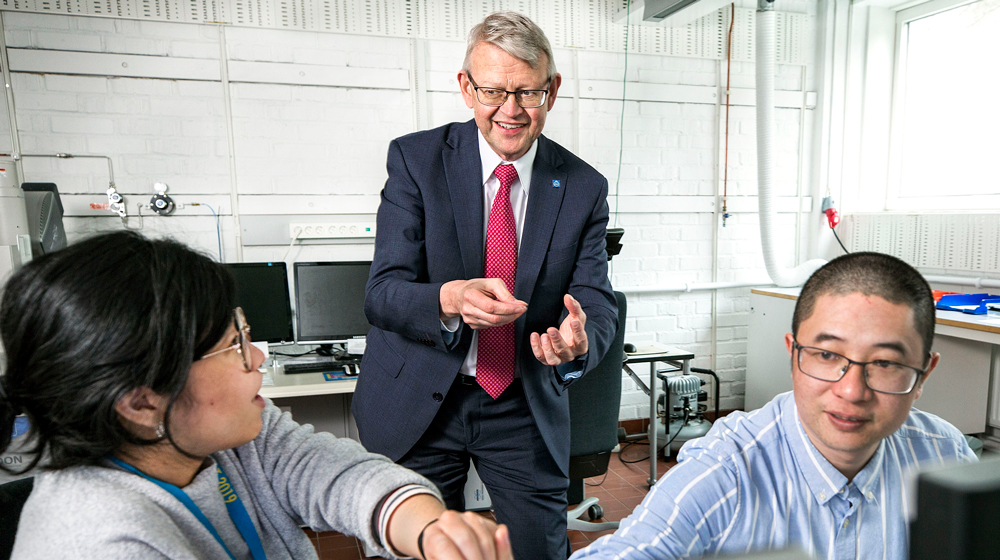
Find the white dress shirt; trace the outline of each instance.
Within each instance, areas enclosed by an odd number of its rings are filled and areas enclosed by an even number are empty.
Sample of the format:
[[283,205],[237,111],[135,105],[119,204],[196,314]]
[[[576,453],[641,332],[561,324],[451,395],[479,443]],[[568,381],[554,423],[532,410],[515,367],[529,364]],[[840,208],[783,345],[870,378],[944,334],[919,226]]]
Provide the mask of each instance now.
[[[514,226],[517,230],[517,253],[521,253],[521,233],[524,229],[524,214],[528,207],[528,188],[531,184],[531,170],[535,163],[535,154],[538,150],[538,140],[533,141],[525,154],[514,161],[506,161],[495,153],[480,130],[479,137],[479,159],[483,164],[483,254],[486,255],[486,230],[490,222],[490,212],[493,208],[493,202],[500,188],[500,180],[492,172],[502,163],[510,163],[517,172],[517,179],[510,187],[510,208],[514,213]],[[472,343],[458,372],[464,375],[476,376],[476,360],[479,355],[479,331],[472,331]],[[446,328],[453,332],[458,329],[458,317],[446,323]],[[514,368],[514,377],[520,377],[521,373]]]
[[[478,136],[484,189],[483,226],[484,254],[487,227],[493,203],[501,184],[493,172],[499,164],[509,164],[514,165],[518,178],[510,187],[510,201],[515,223],[518,252],[520,248],[529,191],[530,180],[537,148],[537,138],[532,144],[528,151],[515,161],[504,161],[489,145],[481,132]],[[474,331],[469,351],[460,369],[461,374],[475,377],[478,352],[478,331]],[[443,323],[447,330],[453,332],[458,328],[460,316]],[[515,375],[519,377],[519,372],[515,371]]]

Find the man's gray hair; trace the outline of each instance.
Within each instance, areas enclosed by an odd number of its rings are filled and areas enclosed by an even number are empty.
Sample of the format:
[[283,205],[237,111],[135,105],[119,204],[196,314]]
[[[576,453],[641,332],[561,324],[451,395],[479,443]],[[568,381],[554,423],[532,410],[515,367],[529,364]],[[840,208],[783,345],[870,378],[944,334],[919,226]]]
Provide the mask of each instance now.
[[489,14],[483,22],[473,27],[469,33],[467,50],[462,69],[466,72],[470,71],[471,53],[479,43],[490,43],[517,59],[525,61],[533,68],[537,68],[540,56],[544,54],[548,62],[548,78],[553,78],[557,72],[550,44],[543,31],[535,23],[525,16],[516,12],[507,11]]

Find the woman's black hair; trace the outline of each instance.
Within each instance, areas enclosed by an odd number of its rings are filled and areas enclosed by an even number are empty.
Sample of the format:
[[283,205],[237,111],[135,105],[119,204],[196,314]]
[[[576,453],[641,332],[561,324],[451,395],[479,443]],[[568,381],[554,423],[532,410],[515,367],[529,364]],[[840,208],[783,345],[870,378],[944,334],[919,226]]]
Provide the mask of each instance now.
[[170,410],[186,384],[192,362],[216,345],[231,323],[235,299],[235,283],[228,269],[176,241],[148,239],[133,232],[118,232],[94,236],[30,262],[11,277],[5,287],[0,308],[0,336],[7,353],[5,375],[0,378],[0,453],[10,446],[15,416],[25,412],[32,427],[26,438],[35,443],[27,452],[36,456],[27,468],[33,468],[46,451],[45,467],[55,469],[95,463],[125,444],[146,445],[158,442],[142,438],[125,429],[115,409],[116,402],[134,388],[147,387],[170,398],[165,420],[168,439]]

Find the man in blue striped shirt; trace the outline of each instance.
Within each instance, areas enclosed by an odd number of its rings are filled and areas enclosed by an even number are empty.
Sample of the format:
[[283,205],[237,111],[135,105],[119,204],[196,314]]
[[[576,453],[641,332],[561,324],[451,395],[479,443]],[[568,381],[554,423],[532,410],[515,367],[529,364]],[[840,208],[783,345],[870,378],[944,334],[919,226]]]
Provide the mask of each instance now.
[[931,352],[935,320],[934,303],[929,286],[916,270],[895,257],[874,253],[855,253],[834,259],[809,278],[798,299],[786,345],[791,356],[793,392],[779,395],[761,409],[748,413],[734,413],[717,422],[705,437],[686,443],[678,455],[679,462],[652,489],[614,535],[604,536],[572,558],[655,559],[737,554],[760,550],[798,547],[821,559],[907,559],[909,511],[904,489],[904,474],[920,464],[976,460],[960,431],[939,417],[911,408],[941,355]]

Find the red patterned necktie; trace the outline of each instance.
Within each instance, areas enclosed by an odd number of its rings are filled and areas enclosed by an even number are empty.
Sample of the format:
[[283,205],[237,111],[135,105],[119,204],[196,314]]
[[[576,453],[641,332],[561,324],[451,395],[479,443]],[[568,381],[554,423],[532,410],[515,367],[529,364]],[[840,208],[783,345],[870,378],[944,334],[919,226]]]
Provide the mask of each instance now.
[[[484,270],[484,277],[502,279],[508,291],[513,295],[517,266],[517,250],[516,227],[510,201],[510,187],[518,177],[514,165],[501,164],[493,171],[501,184],[493,202],[487,228]],[[479,385],[495,400],[514,380],[515,364],[515,337],[514,322],[505,325],[479,330],[476,376]]]

